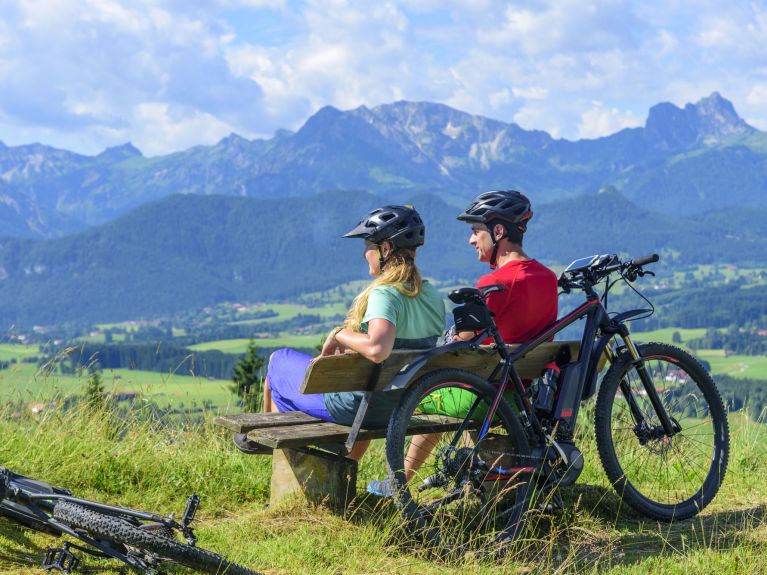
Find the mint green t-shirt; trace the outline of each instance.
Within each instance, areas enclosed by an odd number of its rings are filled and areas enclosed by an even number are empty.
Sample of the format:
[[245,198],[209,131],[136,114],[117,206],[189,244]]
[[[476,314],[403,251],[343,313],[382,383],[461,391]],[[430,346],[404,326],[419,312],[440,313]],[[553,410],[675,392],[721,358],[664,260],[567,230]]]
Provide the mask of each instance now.
[[443,299],[433,286],[425,280],[417,297],[409,297],[401,293],[393,286],[381,286],[374,289],[369,296],[367,308],[363,318],[361,327],[363,332],[367,331],[368,322],[374,319],[384,319],[395,325],[397,339],[405,339],[410,340],[428,338],[441,335],[445,327],[445,308]]
[[[396,329],[395,348],[408,348],[412,349],[433,347],[445,328],[445,308],[443,299],[433,286],[424,280],[420,293],[415,297],[409,297],[402,294],[393,286],[380,286],[371,291],[361,326],[362,331],[366,333],[368,324],[372,319],[384,319],[392,323]],[[336,392],[325,394],[323,399],[328,410],[336,422],[349,425],[353,421],[364,392]],[[405,389],[384,392],[377,392],[373,394],[365,419],[365,426],[386,426],[392,411],[396,408]]]

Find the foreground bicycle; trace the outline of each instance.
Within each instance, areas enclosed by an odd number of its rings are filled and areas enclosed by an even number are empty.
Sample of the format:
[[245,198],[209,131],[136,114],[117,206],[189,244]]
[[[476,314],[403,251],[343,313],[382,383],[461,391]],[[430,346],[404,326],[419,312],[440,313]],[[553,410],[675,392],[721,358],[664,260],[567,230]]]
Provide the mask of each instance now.
[[[609,316],[606,309],[608,292],[620,280],[642,297],[629,283],[648,273],[643,267],[658,260],[657,254],[624,262],[614,255],[604,255],[574,261],[559,278],[559,285],[566,294],[575,289],[583,291],[587,301],[511,352],[504,343],[485,303],[486,295],[504,288],[497,286],[459,289],[448,296],[458,305],[453,314],[459,331],[478,330],[472,342],[454,342],[431,351],[402,370],[390,387],[403,387],[430,357],[467,348],[475,349],[490,336],[500,361],[488,380],[464,370],[442,369],[422,375],[408,389],[389,423],[387,438],[387,466],[395,488],[397,504],[407,520],[406,526],[446,552],[459,553],[468,548],[502,548],[521,534],[529,508],[562,503],[556,488],[574,483],[583,469],[583,457],[573,438],[580,405],[596,393],[600,359],[605,353],[612,364],[600,384],[596,405],[595,432],[600,462],[620,498],[642,515],[665,522],[687,519],[701,511],[715,496],[725,476],[729,449],[729,428],[723,403],[710,375],[695,358],[680,348],[660,343],[634,344],[626,322],[653,314],[654,309],[636,309]],[[522,382],[514,363],[572,323],[586,318],[577,358],[570,357],[570,348],[562,345],[555,361],[561,373],[548,369],[536,383]],[[410,438],[406,434],[412,418],[424,413],[462,421],[457,431]],[[604,279],[605,287],[601,299],[594,289]]]
[[[197,540],[190,525],[201,501],[196,495],[191,496],[179,521],[170,516],[164,517],[151,513],[111,506],[73,497],[69,490],[53,487],[45,483],[19,475],[0,466],[0,514],[27,527],[56,536],[68,535],[81,541],[85,546],[64,542],[61,547],[48,549],[42,563],[44,570],[71,573],[78,567],[79,559],[72,553],[72,549],[87,553],[96,557],[117,559],[148,575],[159,575],[164,562],[173,562],[204,572],[222,575],[258,575],[257,572],[233,563],[215,554],[196,547]],[[177,532],[183,537],[185,542],[176,539]]]

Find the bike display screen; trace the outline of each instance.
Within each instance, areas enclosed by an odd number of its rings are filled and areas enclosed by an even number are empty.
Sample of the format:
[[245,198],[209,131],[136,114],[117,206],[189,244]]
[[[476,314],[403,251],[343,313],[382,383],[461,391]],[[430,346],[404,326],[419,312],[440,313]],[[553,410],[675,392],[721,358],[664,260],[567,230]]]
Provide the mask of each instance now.
[[565,272],[569,272],[571,273],[580,271],[586,269],[599,260],[600,256],[598,255],[594,255],[592,256],[578,259],[574,261],[566,268]]

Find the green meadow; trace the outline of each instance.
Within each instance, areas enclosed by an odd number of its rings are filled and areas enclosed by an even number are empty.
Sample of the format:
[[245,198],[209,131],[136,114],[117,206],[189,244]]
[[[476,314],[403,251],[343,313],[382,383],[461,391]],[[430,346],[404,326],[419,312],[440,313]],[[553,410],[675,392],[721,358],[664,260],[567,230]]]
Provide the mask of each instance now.
[[[323,334],[295,335],[286,335],[272,338],[264,337],[252,338],[257,346],[270,348],[279,347],[306,348],[313,348],[324,341]],[[219,350],[225,353],[238,354],[244,354],[251,339],[231,339],[207,342],[190,346],[190,349],[197,351]]]
[[[298,574],[340,575],[366,573],[389,574],[554,574],[663,575],[758,574],[767,572],[767,490],[763,489],[767,468],[767,427],[736,414],[731,417],[732,443],[728,472],[722,488],[710,506],[694,519],[669,525],[646,520],[630,511],[607,483],[593,441],[587,433],[581,444],[587,466],[577,484],[562,490],[565,506],[562,512],[532,514],[524,537],[514,551],[498,561],[466,554],[450,559],[435,556],[404,532],[393,504],[376,502],[364,492],[367,482],[384,474],[382,441],[375,442],[360,466],[356,500],[341,516],[294,499],[269,508],[270,456],[245,456],[232,447],[229,433],[205,424],[191,430],[158,429],[146,424],[124,424],[116,434],[110,416],[74,410],[65,413],[50,412],[34,417],[15,417],[9,413],[0,414],[0,434],[4,439],[0,463],[14,470],[73,490],[77,495],[109,503],[167,513],[181,511],[186,497],[193,492],[203,497],[196,529],[200,545],[269,575]],[[38,563],[45,549],[61,542],[0,518],[0,575],[43,575]],[[86,571],[112,575],[132,573],[116,563],[82,556]],[[173,567],[167,573],[191,573]]]
[[[226,380],[210,380],[196,376],[122,369],[102,371],[102,377],[105,391],[110,394],[135,394],[138,401],[151,401],[163,408],[169,406],[175,408],[201,406],[207,402],[219,407],[234,409],[236,398],[228,388],[230,382]],[[22,364],[12,365],[9,369],[0,371],[0,403],[14,402],[20,400],[25,403],[40,403],[82,394],[87,382],[87,375],[64,375],[57,373],[50,373],[34,364]]]

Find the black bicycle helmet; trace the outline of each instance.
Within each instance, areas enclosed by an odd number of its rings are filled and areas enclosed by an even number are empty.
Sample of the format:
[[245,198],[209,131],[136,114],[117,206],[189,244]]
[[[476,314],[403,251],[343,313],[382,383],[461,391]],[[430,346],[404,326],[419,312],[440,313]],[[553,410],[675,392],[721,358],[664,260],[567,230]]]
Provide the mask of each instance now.
[[511,190],[507,191],[491,191],[480,194],[456,219],[471,223],[482,223],[491,228],[495,223],[512,224],[521,234],[526,231],[527,223],[533,216],[529,199],[521,192]]
[[396,248],[408,248],[413,249],[424,244],[425,236],[425,226],[418,212],[411,206],[388,205],[374,210],[361,220],[356,227],[344,235],[345,238],[361,238],[377,244],[387,240]]
[[[528,222],[533,216],[529,199],[520,192],[512,190],[506,191],[491,191],[480,194],[456,219],[470,223],[481,223],[487,227],[494,247],[490,259],[490,265],[493,270],[497,267],[497,257],[500,239],[507,238],[514,243],[521,244],[523,235],[526,231]],[[503,224],[505,231],[504,235],[497,240],[492,230],[496,224]]]

